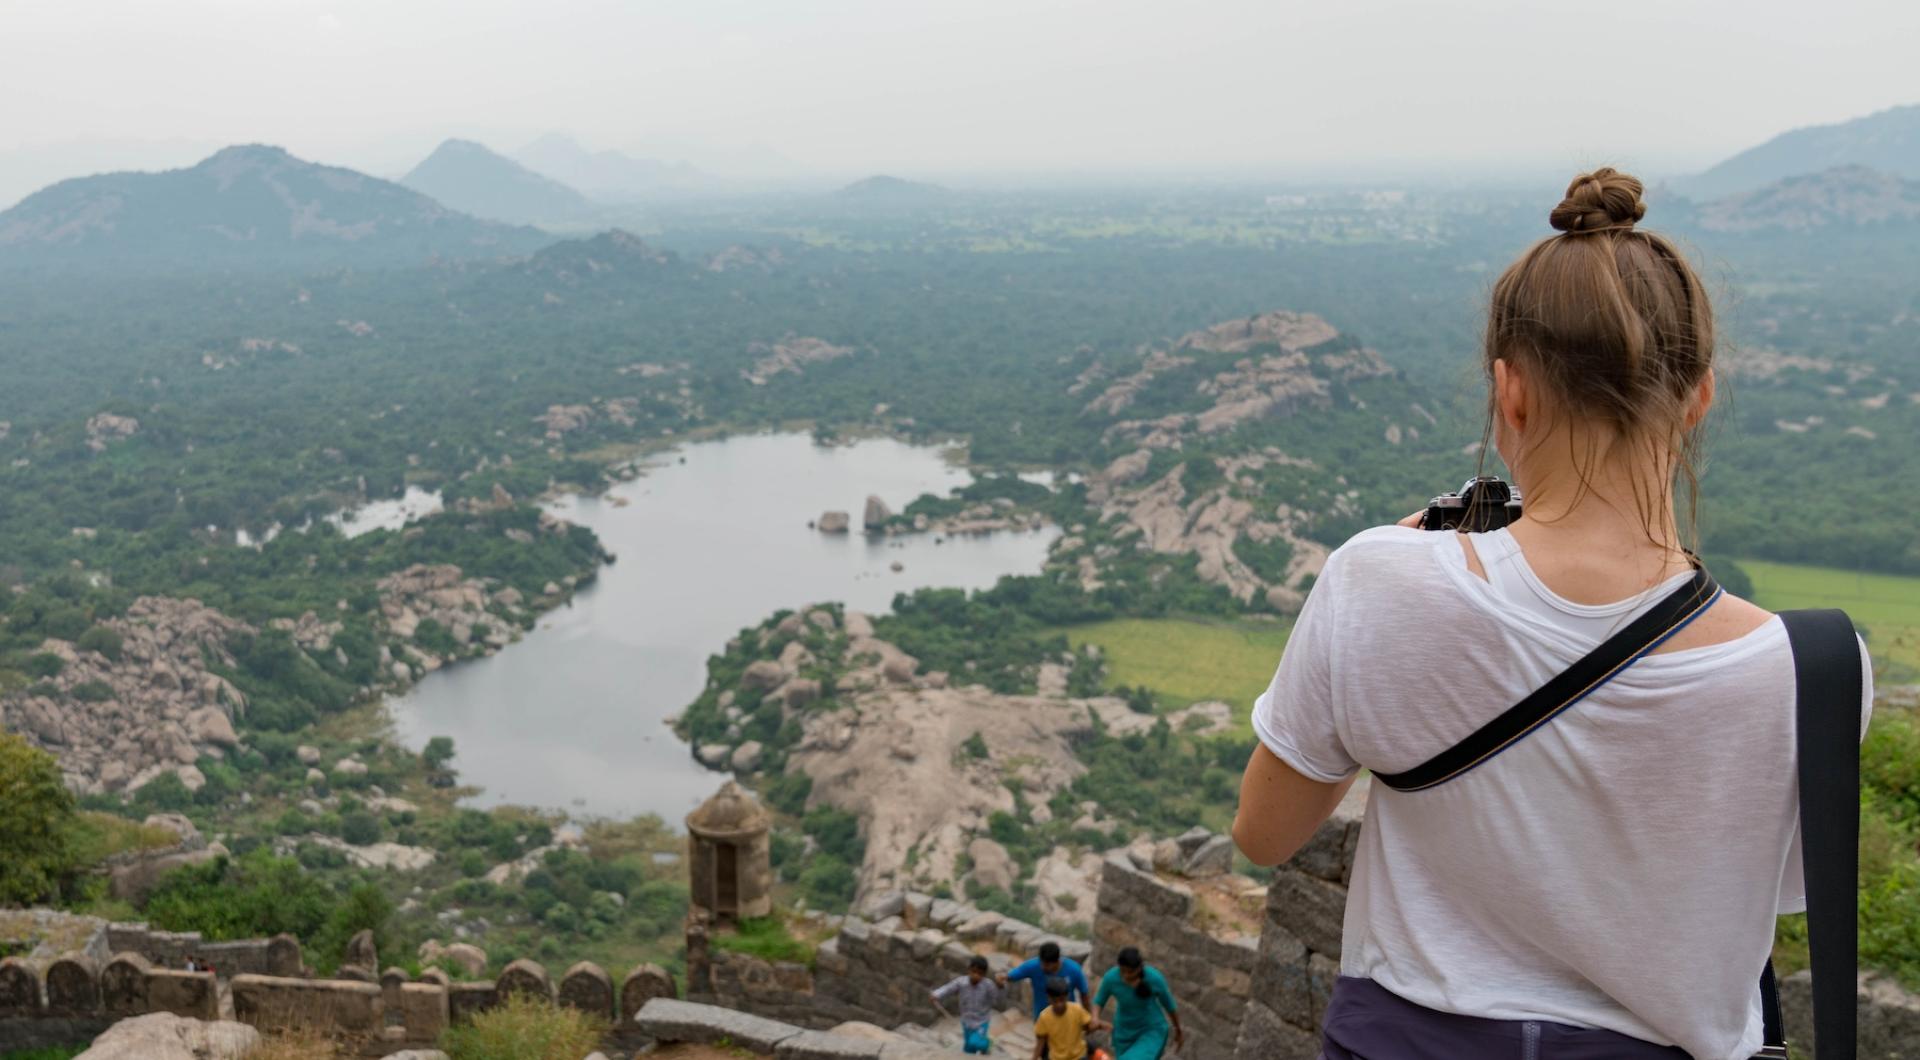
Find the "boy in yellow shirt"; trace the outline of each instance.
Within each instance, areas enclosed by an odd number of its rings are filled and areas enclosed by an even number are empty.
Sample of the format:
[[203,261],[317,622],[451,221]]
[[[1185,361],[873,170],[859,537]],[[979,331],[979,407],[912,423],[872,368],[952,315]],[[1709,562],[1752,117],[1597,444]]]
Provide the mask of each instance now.
[[1035,1045],[1032,1060],[1084,1060],[1087,1055],[1087,1033],[1101,1029],[1099,1022],[1084,1006],[1068,1004],[1070,988],[1065,978],[1054,977],[1047,981],[1046,990],[1050,1006],[1042,1012],[1034,1027]]

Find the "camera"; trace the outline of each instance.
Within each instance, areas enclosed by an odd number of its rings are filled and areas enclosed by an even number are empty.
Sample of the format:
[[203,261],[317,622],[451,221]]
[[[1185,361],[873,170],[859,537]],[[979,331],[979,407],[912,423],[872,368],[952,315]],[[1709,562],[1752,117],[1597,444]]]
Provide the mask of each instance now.
[[1431,499],[1420,524],[1422,529],[1467,532],[1481,532],[1505,527],[1520,517],[1522,512],[1522,498],[1520,492],[1498,477],[1480,476],[1468,480],[1458,492],[1445,493]]

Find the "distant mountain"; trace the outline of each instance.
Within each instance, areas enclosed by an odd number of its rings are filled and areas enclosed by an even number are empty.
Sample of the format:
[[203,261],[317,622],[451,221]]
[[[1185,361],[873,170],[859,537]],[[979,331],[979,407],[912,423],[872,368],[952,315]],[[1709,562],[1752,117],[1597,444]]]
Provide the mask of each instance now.
[[862,200],[875,203],[902,204],[930,202],[945,199],[952,194],[948,189],[935,184],[912,181],[888,175],[875,175],[842,187],[834,194],[845,200]]
[[472,141],[448,139],[402,179],[401,183],[431,196],[450,207],[488,219],[523,224],[565,221],[578,218],[592,210],[587,198],[578,191]]
[[1716,231],[1808,230],[1833,226],[1903,225],[1920,219],[1920,183],[1860,166],[1844,166],[1813,175],[1788,178],[1753,191],[1717,199],[1698,208],[1697,221],[1700,227]]
[[1908,178],[1920,178],[1920,104],[1893,107],[1852,121],[1792,130],[1725,160],[1697,176],[1674,182],[1677,190],[1698,201],[1755,189],[1785,178],[1816,173],[1843,166],[1863,166]]
[[193,167],[153,173],[115,173],[66,180],[35,193],[0,215],[0,265],[53,262],[108,268],[160,264],[230,267],[415,264],[433,257],[482,258],[524,254],[552,241],[539,231],[488,222],[449,209],[417,191],[348,169],[305,162],[272,145],[226,147]]
[[712,188],[716,179],[687,163],[638,158],[613,150],[592,151],[565,134],[553,133],[540,138],[514,154],[514,158],[531,169],[554,178],[595,198],[616,201],[668,193],[684,193]]

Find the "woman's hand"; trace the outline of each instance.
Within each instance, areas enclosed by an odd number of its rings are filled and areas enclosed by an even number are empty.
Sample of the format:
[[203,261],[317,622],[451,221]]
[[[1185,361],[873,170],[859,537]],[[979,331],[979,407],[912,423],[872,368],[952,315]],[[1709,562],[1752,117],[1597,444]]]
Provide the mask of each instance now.
[[1424,509],[1398,521],[1395,525],[1415,529],[1420,529],[1425,515]]
[[1174,1046],[1176,1053],[1180,1052],[1183,1048],[1184,1044],[1184,1032],[1182,1027],[1176,1026],[1174,1029]]

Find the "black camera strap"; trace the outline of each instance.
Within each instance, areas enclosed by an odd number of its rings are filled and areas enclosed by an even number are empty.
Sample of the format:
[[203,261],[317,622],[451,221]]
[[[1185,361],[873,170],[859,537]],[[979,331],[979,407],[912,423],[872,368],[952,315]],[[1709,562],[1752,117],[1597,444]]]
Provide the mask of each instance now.
[[1722,590],[1703,567],[1696,567],[1692,578],[1569,668],[1453,746],[1409,770],[1393,774],[1373,773],[1374,780],[1398,791],[1412,792],[1434,787],[1474,769],[1548,723],[1684,628],[1718,598]]
[[[1815,1043],[1820,1060],[1853,1060],[1857,1050],[1857,993],[1860,726],[1863,683],[1859,642],[1852,620],[1840,609],[1780,611],[1794,655],[1796,675],[1796,732],[1802,863],[1806,892]],[[1769,1022],[1779,1027],[1776,998]]]

